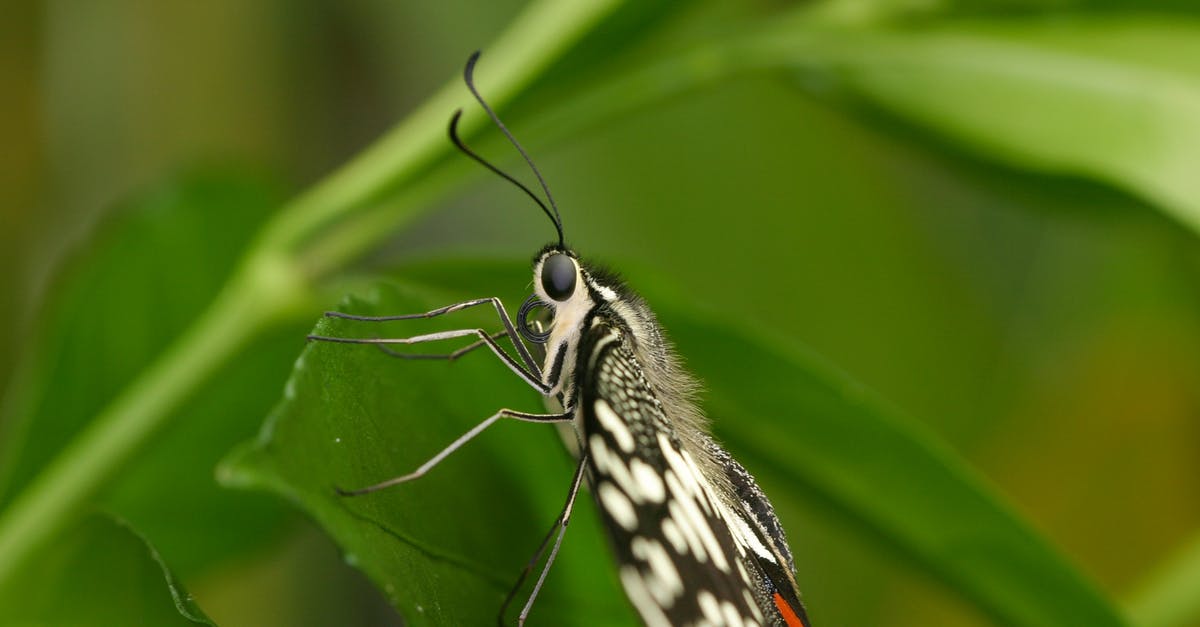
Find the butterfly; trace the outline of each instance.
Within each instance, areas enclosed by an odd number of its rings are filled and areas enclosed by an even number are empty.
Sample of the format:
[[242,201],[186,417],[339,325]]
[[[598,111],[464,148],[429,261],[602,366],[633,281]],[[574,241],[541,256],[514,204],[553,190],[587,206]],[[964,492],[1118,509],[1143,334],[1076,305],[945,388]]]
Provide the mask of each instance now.
[[[505,330],[493,335],[481,329],[460,329],[404,338],[348,338],[309,336],[313,340],[384,345],[422,343],[474,336],[474,343],[444,357],[451,359],[485,346],[526,383],[554,402],[562,411],[535,413],[503,409],[483,421],[413,472],[344,495],[365,494],[419,478],[475,436],[502,419],[572,425],[577,447],[577,464],[564,509],[500,609],[500,618],[548,547],[551,551],[517,619],[523,625],[558,553],[580,489],[586,478],[618,564],[618,575],[628,599],[647,626],[810,627],[795,578],[795,561],[771,504],[750,473],[711,437],[706,419],[695,402],[696,381],[685,371],[650,306],[614,273],[587,262],[565,243],[562,221],[548,186],[523,148],[476,89],[473,78],[478,51],[467,62],[463,79],[476,100],[529,164],[547,200],[470,149],[457,134],[461,110],[452,115],[448,134],[459,150],[523,190],[553,222],[558,238],[535,255],[533,262],[534,292],[520,308],[515,323],[498,298],[479,298],[416,314],[374,317],[328,312],[329,316],[364,321],[398,320],[439,317],[469,308],[492,306]],[[553,314],[547,322],[529,318],[535,309]],[[515,357],[499,343],[506,337],[513,345]],[[535,360],[531,346],[544,358]]]

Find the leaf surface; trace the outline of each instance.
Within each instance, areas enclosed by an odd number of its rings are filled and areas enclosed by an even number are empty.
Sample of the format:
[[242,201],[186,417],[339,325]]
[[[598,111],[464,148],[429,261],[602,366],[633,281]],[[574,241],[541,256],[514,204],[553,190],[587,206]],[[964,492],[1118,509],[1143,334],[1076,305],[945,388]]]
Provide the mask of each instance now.
[[19,584],[7,589],[5,598],[0,598],[0,623],[11,625],[207,625],[213,624],[195,603],[160,557],[156,550],[126,524],[106,515],[94,514],[78,524],[36,564]]
[[[338,496],[333,487],[358,488],[411,471],[501,407],[543,412],[540,399],[484,349],[455,362],[398,360],[371,346],[314,342],[304,350],[287,385],[283,399],[265,423],[259,439],[231,455],[221,474],[227,484],[267,488],[295,501],[327,530],[345,551],[345,561],[366,571],[411,625],[492,624],[506,594],[561,509],[571,480],[572,463],[552,426],[501,420],[419,480],[355,498]],[[564,547],[530,616],[531,624],[630,625],[630,611],[624,604],[587,495],[580,498]],[[478,325],[495,332],[495,313],[488,309],[428,320],[378,324],[322,318],[313,333],[343,337],[390,337]],[[345,303],[341,310],[370,316],[424,311],[456,300],[449,294],[385,284]],[[402,347],[411,352],[448,351],[470,342],[461,340],[430,347]],[[528,584],[508,615],[511,623],[530,588]]]
[[[846,88],[863,96],[883,110],[932,131],[984,157],[1031,170],[1093,178],[1142,196],[1194,231],[1200,230],[1200,179],[1194,175],[1195,146],[1200,144],[1200,23],[1192,19],[1119,16],[1053,20],[1026,18],[987,22],[945,21],[931,26],[838,33],[817,37],[812,48],[803,43],[794,49],[796,63],[807,67],[827,65]],[[803,26],[792,34],[801,41],[815,34]]]

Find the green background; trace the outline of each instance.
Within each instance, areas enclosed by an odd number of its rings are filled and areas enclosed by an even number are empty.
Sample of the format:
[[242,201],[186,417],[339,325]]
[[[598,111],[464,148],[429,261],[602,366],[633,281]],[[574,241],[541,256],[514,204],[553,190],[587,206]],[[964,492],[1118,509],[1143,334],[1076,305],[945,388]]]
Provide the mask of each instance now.
[[[512,309],[529,290],[528,259],[554,232],[529,199],[450,152],[443,128],[454,107],[470,105],[456,79],[469,52],[483,47],[479,81],[538,162],[560,205],[569,244],[620,271],[647,296],[704,384],[717,433],[765,486],[789,534],[809,611],[818,625],[1065,624],[1069,622],[1200,625],[1200,257],[1200,17],[1190,3],[1047,0],[644,3],[616,8],[571,32],[568,15],[536,20],[518,47],[493,43],[517,17],[546,11],[512,2],[41,2],[14,7],[0,28],[0,124],[5,140],[0,197],[0,535],[21,493],[68,494],[31,484],[64,450],[106,407],[176,389],[161,422],[140,435],[60,517],[50,538],[116,536],[137,598],[154,597],[145,573],[160,571],[124,530],[103,528],[91,511],[113,512],[147,541],[183,585],[162,581],[162,603],[184,587],[217,625],[394,624],[396,606],[412,624],[488,619],[558,509],[570,466],[551,432],[532,425],[503,425],[454,457],[430,486],[347,507],[328,493],[334,481],[368,482],[405,471],[494,407],[538,408],[538,399],[483,356],[447,367],[302,342],[325,308],[402,313],[463,296],[502,295]],[[329,192],[328,212],[286,243],[284,279],[227,321],[248,336],[182,384],[138,386],[154,362],[259,251],[273,247],[272,228],[321,180],[357,155],[365,191]],[[0,618],[50,624],[68,615],[22,607],[26,586],[60,591],[57,603],[80,606],[80,621],[116,625],[150,610],[73,592],[120,559],[53,541],[22,567],[22,586],[0,586]],[[547,586],[543,624],[628,621],[588,503]],[[468,108],[466,131],[480,151],[529,181],[514,153]],[[454,96],[383,151],[363,150],[448,83]],[[362,447],[338,452],[327,429],[356,433]],[[416,611],[425,598],[456,608],[435,616]],[[431,146],[425,159],[389,158],[417,144]],[[217,340],[188,345],[199,360]],[[328,332],[373,334],[339,324]]]

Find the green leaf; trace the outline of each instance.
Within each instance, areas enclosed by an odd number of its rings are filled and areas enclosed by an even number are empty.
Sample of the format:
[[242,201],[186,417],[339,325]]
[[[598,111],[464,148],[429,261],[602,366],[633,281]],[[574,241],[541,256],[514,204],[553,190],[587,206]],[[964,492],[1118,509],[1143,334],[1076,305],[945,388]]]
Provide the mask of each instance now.
[[[282,403],[267,421],[259,440],[231,459],[225,470],[230,483],[265,487],[293,499],[317,519],[410,620],[469,624],[491,618],[509,581],[557,510],[571,468],[557,444],[540,425],[496,425],[419,480],[378,493],[349,499],[336,496],[331,485],[358,487],[412,470],[499,407],[536,409],[538,399],[489,355],[473,355],[455,363],[396,360],[369,346],[314,344],[301,357]],[[794,487],[771,495],[779,505],[816,496],[839,515],[872,529],[887,547],[907,557],[1006,625],[1124,624],[1100,594],[960,459],[854,384],[816,360],[768,341],[681,315],[668,315],[666,327],[709,390],[707,407],[717,419],[717,431],[750,469],[766,471],[773,484]],[[610,612],[623,605],[610,576],[599,576],[597,564],[609,565],[589,511],[579,511],[534,617],[560,624],[596,604]],[[317,324],[316,334],[353,337],[400,337],[440,329],[496,325],[486,310],[477,317],[391,323],[385,326],[326,319]],[[365,299],[347,302],[348,311],[370,314],[422,311],[454,300],[416,287],[380,286]],[[423,271],[457,285],[525,285],[522,274],[487,265],[455,264]],[[801,565],[799,581],[820,577],[821,564]],[[821,599],[809,597],[813,616],[820,620]]]
[[125,523],[103,515],[92,515],[72,529],[30,569],[19,585],[8,588],[0,602],[0,624],[25,626],[44,625],[104,626],[115,625],[213,625],[167,567],[155,549]]
[[823,66],[833,70],[843,84],[885,110],[935,132],[983,156],[1019,167],[1048,173],[1084,176],[1112,184],[1154,202],[1172,217],[1193,230],[1200,230],[1200,177],[1195,177],[1195,148],[1200,139],[1200,24],[1191,18],[1121,17],[979,22],[950,22],[922,28],[837,32],[802,43],[814,34],[805,24],[792,33],[796,62],[806,67]]
[[1144,627],[1161,627],[1192,624],[1200,613],[1200,603],[1195,592],[1200,588],[1200,533],[1185,543],[1159,567],[1155,569],[1147,580],[1141,584],[1126,603],[1127,610],[1137,625]]
[[[1193,176],[1196,146],[1200,140],[1200,21],[1190,16],[1079,14],[1054,16],[1022,14],[987,21],[931,15],[894,23],[857,14],[855,2],[849,12],[801,9],[754,23],[739,35],[707,42],[689,51],[606,73],[607,80],[586,82],[571,90],[576,96],[561,110],[539,111],[538,124],[529,134],[575,138],[587,125],[625,115],[697,89],[728,84],[731,78],[766,70],[796,70],[804,89],[823,96],[838,92],[838,108],[858,108],[863,115],[905,121],[984,158],[1033,172],[1088,178],[1137,195],[1194,232],[1200,231],[1200,177]],[[886,15],[893,9],[872,5]]]
[[[342,547],[347,562],[367,572],[411,625],[493,624],[504,597],[563,506],[573,465],[552,426],[504,421],[494,426],[419,481],[352,499],[336,495],[334,486],[357,488],[409,472],[501,407],[542,412],[541,400],[484,350],[453,363],[398,360],[370,346],[313,343],[304,350],[286,387],[284,399],[267,420],[258,441],[247,445],[223,465],[222,477],[226,484],[266,488],[288,497],[313,516]],[[532,625],[623,625],[632,622],[629,611],[617,590],[615,575],[587,499],[580,499],[563,550],[531,615]],[[479,325],[496,326],[495,313],[484,310],[416,324],[375,324],[322,318],[313,333],[345,337],[410,334],[429,329]],[[453,300],[453,296],[382,284],[363,299],[351,299],[340,309],[366,315],[427,310]],[[519,610],[520,600],[509,612],[510,620]]]
[[[25,380],[14,388],[5,415],[6,437],[0,438],[0,498],[10,499],[210,302],[234,267],[238,254],[277,199],[275,191],[251,177],[223,172],[196,172],[162,184],[118,210],[60,273],[52,299],[42,313],[35,363],[28,365]],[[155,441],[155,446],[132,462],[105,497],[106,504],[145,533],[186,577],[233,553],[255,548],[282,521],[285,512],[275,504],[221,489],[213,479],[213,467],[230,446],[254,433],[250,416],[259,415],[272,405],[304,328],[284,327],[258,341],[179,412],[182,419]]]

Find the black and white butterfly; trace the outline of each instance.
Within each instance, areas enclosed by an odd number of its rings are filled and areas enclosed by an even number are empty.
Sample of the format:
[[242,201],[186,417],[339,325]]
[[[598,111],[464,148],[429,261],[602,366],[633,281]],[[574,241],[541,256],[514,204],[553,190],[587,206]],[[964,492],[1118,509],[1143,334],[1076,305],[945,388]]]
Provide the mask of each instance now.
[[[553,221],[559,240],[538,252],[533,261],[534,291],[513,323],[498,298],[481,298],[410,316],[364,317],[330,312],[330,316],[370,321],[437,317],[475,306],[493,306],[505,330],[492,335],[481,329],[461,329],[407,338],[359,339],[310,336],[316,340],[378,344],[411,344],[475,336],[475,343],[443,357],[451,359],[485,345],[521,378],[563,409],[554,413],[529,413],[503,409],[479,424],[412,473],[343,495],[364,494],[417,478],[501,418],[572,424],[578,445],[578,464],[563,511],[508,598],[510,602],[553,539],[551,551],[517,622],[523,625],[557,553],[581,485],[585,477],[594,495],[619,566],[619,578],[631,602],[647,626],[809,627],[795,579],[795,563],[773,508],[750,474],[709,436],[706,419],[693,401],[697,383],[684,371],[649,306],[614,274],[584,262],[564,241],[562,223],[550,192],[531,160],[474,87],[472,75],[478,52],[470,57],[464,73],[466,84],[489,116],[529,163],[545,194],[548,206],[531,190],[472,151],[457,136],[458,111],[451,119],[450,138],[463,152],[524,190]],[[532,310],[546,308],[554,317],[545,325],[529,319]],[[506,337],[514,344],[515,358],[498,343]],[[545,356],[540,364],[522,338]]]

